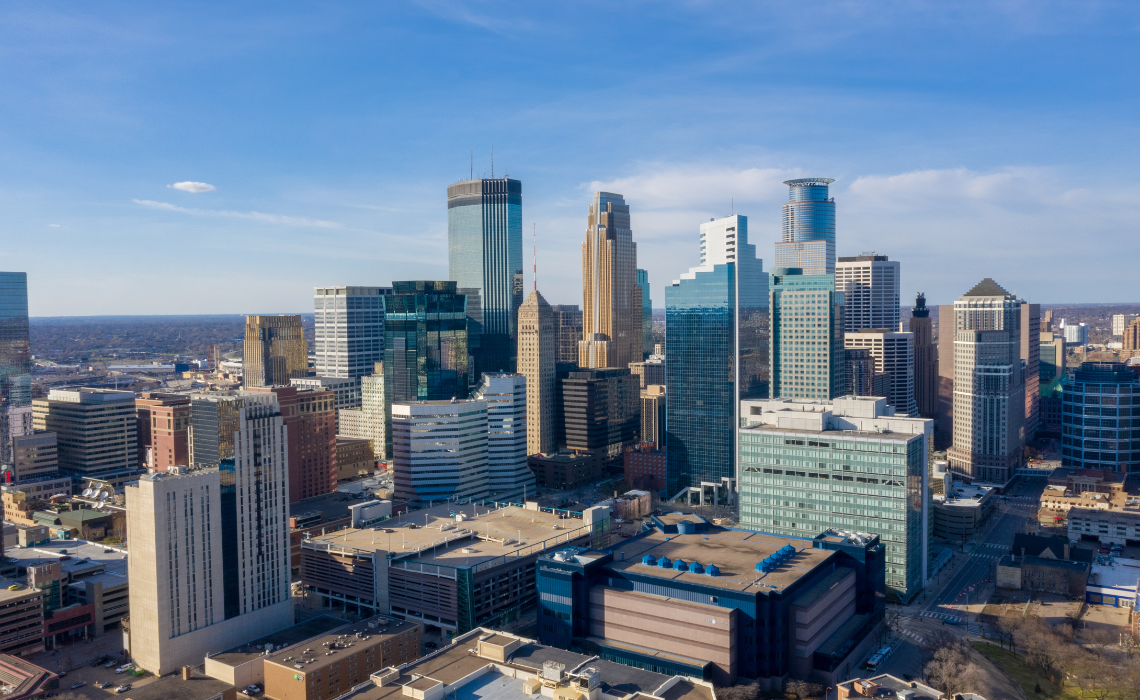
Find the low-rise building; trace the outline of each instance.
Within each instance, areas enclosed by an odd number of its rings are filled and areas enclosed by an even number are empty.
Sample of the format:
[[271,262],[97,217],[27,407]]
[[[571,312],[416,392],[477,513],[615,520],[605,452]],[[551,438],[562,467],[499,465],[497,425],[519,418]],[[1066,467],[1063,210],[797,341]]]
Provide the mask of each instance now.
[[864,697],[898,698],[912,700],[926,699],[939,700],[944,697],[942,693],[936,689],[915,681],[907,681],[888,674],[883,674],[870,678],[855,678],[837,684],[837,700],[846,700]]
[[44,597],[42,591],[33,587],[22,585],[12,580],[0,580],[0,652],[17,656],[23,656],[44,650]]
[[692,514],[671,513],[651,518],[654,526],[603,551],[568,547],[538,558],[539,630],[541,642],[636,666],[650,666],[731,686],[738,677],[756,679],[764,689],[781,688],[787,676],[814,677],[829,683],[874,641],[871,634],[882,623],[886,549],[875,535],[831,530],[811,540],[717,527]]
[[1059,536],[1048,537],[1024,533],[1016,533],[1010,554],[997,561],[995,579],[997,587],[1054,593],[1076,599],[1083,599],[1094,555],[1090,550],[1072,547],[1067,539]]
[[275,653],[265,659],[265,695],[274,700],[330,700],[340,697],[368,680],[372,673],[388,667],[399,667],[413,662],[420,657],[422,627],[417,623],[395,621],[383,616],[370,618],[310,641],[304,649],[292,649]]
[[641,442],[637,447],[627,447],[624,456],[624,467],[625,483],[627,487],[652,491],[663,491],[666,487],[666,477],[667,463],[666,454],[657,444],[650,442]]
[[237,688],[228,683],[197,672],[188,666],[179,674],[172,674],[158,679],[153,682],[140,686],[120,695],[126,700],[237,700]]
[[1129,608],[1134,608],[1140,588],[1140,560],[1112,558],[1105,564],[1093,564],[1086,590],[1085,601],[1090,604]]
[[994,489],[990,487],[960,483],[954,480],[947,493],[933,495],[933,533],[935,537],[953,541],[964,541],[974,536],[996,506],[996,498]]
[[0,669],[3,673],[1,677],[4,685],[3,696],[6,700],[24,700],[28,698],[51,697],[44,694],[59,688],[59,677],[54,673],[20,658],[6,654],[0,654]]
[[1092,540],[1105,544],[1132,544],[1140,539],[1140,500],[1135,498],[1118,507],[1100,508],[1083,508],[1073,507],[1069,509],[1067,520],[1068,537],[1073,540]]
[[592,508],[582,513],[552,512],[534,507],[463,505],[452,502],[413,512],[384,522],[374,528],[338,530],[325,535],[305,537],[301,545],[301,575],[307,594],[326,604],[368,615],[382,614],[419,622],[458,635],[483,624],[503,624],[535,604],[534,560],[544,552],[567,546],[607,541],[611,521],[609,508]]
[[528,457],[528,466],[535,475],[537,486],[553,489],[569,489],[595,482],[604,476],[604,461],[601,453],[572,450],[560,450],[556,453],[532,455]]

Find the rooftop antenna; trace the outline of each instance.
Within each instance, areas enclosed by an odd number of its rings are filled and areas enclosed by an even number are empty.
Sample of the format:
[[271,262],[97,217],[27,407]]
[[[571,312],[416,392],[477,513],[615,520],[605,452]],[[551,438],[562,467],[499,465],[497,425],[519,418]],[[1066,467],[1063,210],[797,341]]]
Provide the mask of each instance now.
[[536,224],[532,222],[533,259],[533,264],[534,288],[537,292],[537,264],[536,241]]
[[491,146],[491,179],[494,179],[493,160],[493,143]]

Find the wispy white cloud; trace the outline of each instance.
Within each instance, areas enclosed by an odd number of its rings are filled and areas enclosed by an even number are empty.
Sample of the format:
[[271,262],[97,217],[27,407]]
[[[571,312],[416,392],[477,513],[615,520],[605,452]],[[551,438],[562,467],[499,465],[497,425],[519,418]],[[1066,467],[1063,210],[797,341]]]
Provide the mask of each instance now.
[[174,183],[166,186],[169,188],[191,193],[202,193],[216,190],[216,187],[207,183],[191,181],[183,181]]
[[48,227],[57,228],[62,228],[62,225],[60,224],[47,224]]
[[254,211],[246,212],[192,208],[184,207],[164,202],[149,200],[132,199],[134,203],[150,208],[198,216],[218,217],[242,219],[287,226],[316,228],[337,229],[346,228],[341,224],[336,222],[289,216],[263,213]]
[[718,211],[730,207],[731,201],[750,202],[773,200],[787,192],[782,181],[803,175],[800,171],[774,168],[753,168],[741,169],[719,168],[697,165],[647,164],[639,174],[607,181],[594,181],[585,187],[592,191],[608,191],[623,194],[628,201],[636,201],[640,207],[650,210],[669,210],[713,207]]

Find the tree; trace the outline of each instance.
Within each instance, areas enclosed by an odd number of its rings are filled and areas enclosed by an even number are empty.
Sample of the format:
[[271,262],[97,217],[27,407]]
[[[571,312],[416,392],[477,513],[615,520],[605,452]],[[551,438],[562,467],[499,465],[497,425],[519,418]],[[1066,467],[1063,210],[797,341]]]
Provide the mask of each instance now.
[[1023,623],[1023,619],[1019,615],[1013,614],[1006,614],[998,618],[996,624],[992,626],[992,629],[998,637],[999,641],[999,645],[1004,646],[1007,642],[1011,651],[1014,647],[1014,638],[1016,633]]
[[925,666],[925,673],[930,683],[945,693],[948,697],[952,697],[957,693],[967,691],[978,682],[981,675],[980,669],[970,660],[969,647],[961,641],[955,641],[936,650],[932,661]]
[[1103,656],[1106,648],[1117,643],[1119,636],[1106,628],[1099,627],[1087,630],[1084,636],[1084,640],[1088,645],[1090,651],[1099,657]]
[[758,683],[742,684],[726,687],[716,689],[715,693],[717,700],[758,700],[761,694],[761,690]]
[[824,690],[822,685],[816,683],[812,683],[802,680],[795,679],[788,682],[785,687],[786,692],[794,694],[802,700],[809,698],[814,698],[822,695]]

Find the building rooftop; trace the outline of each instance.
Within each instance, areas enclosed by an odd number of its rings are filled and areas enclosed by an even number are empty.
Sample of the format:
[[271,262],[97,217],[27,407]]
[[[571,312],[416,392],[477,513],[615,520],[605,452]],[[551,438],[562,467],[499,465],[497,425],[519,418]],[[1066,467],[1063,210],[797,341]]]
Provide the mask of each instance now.
[[[883,674],[869,679],[854,679],[842,682],[839,686],[849,690],[852,697],[887,697],[892,698],[901,697],[898,691],[913,691],[915,699],[928,698],[936,700],[943,697],[939,691],[933,688],[917,682],[907,681],[887,674]],[[868,690],[863,692],[853,690],[856,683],[861,685]]]
[[320,523],[324,523],[347,519],[350,517],[349,506],[367,501],[372,499],[349,495],[343,492],[336,492],[313,497],[290,504],[290,516],[299,517],[314,512],[320,512],[322,516]]
[[1140,581],[1140,560],[1117,558],[1109,565],[1092,565],[1090,585],[1129,589],[1135,592]]
[[4,553],[8,558],[17,560],[21,566],[31,566],[52,561],[59,561],[65,575],[85,579],[89,576],[105,573],[123,582],[127,581],[128,566],[127,555],[124,550],[116,546],[108,546],[77,540],[55,540],[28,548],[16,547],[6,548]]
[[962,296],[969,297],[1008,297],[1012,296],[992,279],[987,277],[980,282]]
[[388,551],[392,559],[457,568],[470,567],[505,555],[519,553],[523,555],[553,547],[588,533],[590,528],[581,519],[564,517],[560,514],[509,506],[496,509],[475,504],[445,503],[383,521],[374,528],[343,530],[311,538],[305,546],[333,549],[341,548],[371,552]]
[[[577,681],[588,668],[597,673],[599,687],[604,694],[625,699],[641,694],[673,700],[714,700],[711,685],[697,679],[669,676],[539,644],[532,640],[483,629],[476,629],[458,638],[451,644],[423,658],[394,670],[385,670],[372,675],[372,683],[346,696],[341,700],[394,700],[405,696],[404,685],[412,688],[445,685],[445,696],[457,700],[533,700],[537,696],[524,690],[526,680],[543,676],[544,665],[549,662],[560,665],[561,685]],[[506,662],[488,655],[480,657],[480,640],[506,652]],[[383,677],[384,684],[378,687],[375,682]]]
[[236,666],[263,655],[268,647],[272,651],[296,645],[318,636],[346,626],[346,620],[325,615],[321,615],[225,651],[210,657],[213,661],[231,666]]
[[355,635],[360,634],[364,638],[391,638],[419,627],[418,623],[399,620],[384,616],[375,616],[356,623],[339,627],[326,634],[309,638],[305,650],[286,649],[266,657],[266,662],[288,667],[300,666],[307,673],[311,673],[341,659],[335,653],[340,650],[350,649],[361,640]]
[[205,700],[219,695],[225,691],[234,688],[232,684],[199,674],[193,674],[190,679],[184,680],[180,674],[176,674],[160,678],[150,683],[123,693],[119,697],[125,700]]
[[[904,443],[922,434],[891,431],[882,432],[859,430],[845,430],[826,428],[822,430],[818,430],[784,427],[779,427],[773,424],[753,423],[739,429],[743,431],[751,431],[762,432],[766,430],[782,433],[796,433],[806,435],[824,435],[833,439],[837,437],[864,438],[871,438],[878,440],[898,441]],[[760,418],[760,416],[749,416],[750,419]]]
[[[653,577],[750,593],[786,588],[835,554],[834,550],[814,549],[812,541],[769,534],[727,529],[708,525],[706,531],[694,534],[664,533],[658,530],[613,545],[614,560],[610,568]],[[665,556],[672,564],[681,559],[687,564],[698,561],[704,568],[714,564],[719,571],[716,576],[679,570],[641,563],[646,554],[658,560]],[[756,565],[786,545],[794,547],[797,552],[772,572],[765,573],[756,570]]]
[[45,688],[57,676],[50,671],[21,658],[5,654],[0,654],[0,683],[4,685],[3,696],[10,698],[20,698],[33,696],[40,697],[36,692]]
[[963,508],[979,507],[995,490],[990,487],[966,484],[955,482],[952,494],[933,494],[933,500],[938,504]]

